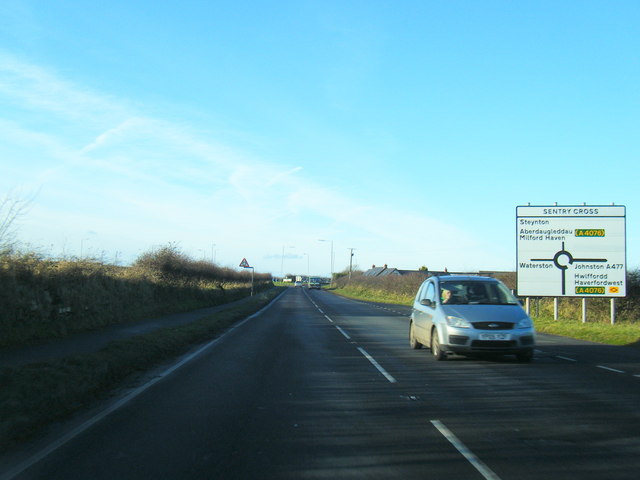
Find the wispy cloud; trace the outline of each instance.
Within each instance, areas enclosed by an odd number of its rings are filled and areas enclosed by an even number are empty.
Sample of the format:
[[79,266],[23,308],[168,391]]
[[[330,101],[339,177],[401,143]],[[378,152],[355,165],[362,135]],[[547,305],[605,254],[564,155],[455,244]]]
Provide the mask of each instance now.
[[[377,255],[389,258],[401,251],[416,256],[425,251],[441,251],[443,243],[458,251],[462,262],[466,246],[474,243],[472,237],[457,229],[409,209],[400,211],[381,202],[372,204],[305,176],[303,165],[293,166],[255,157],[226,145],[223,140],[205,138],[186,123],[165,120],[131,107],[127,101],[94,92],[65,80],[48,70],[0,53],[0,102],[11,106],[14,120],[0,120],[0,135],[9,140],[17,158],[11,166],[12,182],[41,182],[42,191],[32,217],[34,230],[40,238],[83,234],[88,230],[98,232],[92,243],[108,237],[118,244],[113,250],[140,250],[146,241],[147,246],[182,239],[189,245],[208,243],[214,238],[229,250],[240,247],[269,249],[284,242],[315,244],[323,235],[348,243],[355,242]],[[14,187],[6,177],[0,184],[6,190]],[[136,238],[135,246],[127,245],[126,238]],[[64,121],[64,128],[57,125],[58,120]]]
[[0,93],[7,100],[23,108],[44,112],[74,120],[93,123],[97,119],[102,121],[107,117],[122,116],[128,108],[121,99],[117,100],[104,94],[99,94],[64,79],[49,70],[23,61],[7,52],[0,50]]
[[284,172],[279,173],[270,179],[267,183],[268,186],[271,186],[279,182],[283,179],[300,171],[304,168],[300,166],[299,166]]

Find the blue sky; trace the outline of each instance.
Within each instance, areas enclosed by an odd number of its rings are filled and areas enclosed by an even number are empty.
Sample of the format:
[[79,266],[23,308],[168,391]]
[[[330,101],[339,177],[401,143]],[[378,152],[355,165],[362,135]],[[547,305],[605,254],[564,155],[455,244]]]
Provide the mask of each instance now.
[[190,256],[236,267],[245,256],[259,272],[329,274],[332,241],[336,272],[348,266],[350,247],[360,268],[384,264],[405,269],[516,270],[516,205],[578,204],[627,206],[627,268],[640,267],[638,215],[640,200],[637,162],[640,157],[640,2],[634,1],[157,1],[3,0],[0,13],[0,193],[32,200],[30,209],[17,225],[20,240],[28,247],[54,257],[88,255],[127,264],[149,249],[173,243]]

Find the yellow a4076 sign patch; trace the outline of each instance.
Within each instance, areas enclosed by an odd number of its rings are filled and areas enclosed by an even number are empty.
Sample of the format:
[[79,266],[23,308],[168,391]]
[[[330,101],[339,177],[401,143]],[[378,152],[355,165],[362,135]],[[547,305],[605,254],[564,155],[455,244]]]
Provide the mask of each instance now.
[[604,295],[605,293],[605,287],[587,286],[578,286],[580,287],[575,287],[575,293],[579,295]]
[[578,237],[605,237],[605,229],[575,229],[575,236]]

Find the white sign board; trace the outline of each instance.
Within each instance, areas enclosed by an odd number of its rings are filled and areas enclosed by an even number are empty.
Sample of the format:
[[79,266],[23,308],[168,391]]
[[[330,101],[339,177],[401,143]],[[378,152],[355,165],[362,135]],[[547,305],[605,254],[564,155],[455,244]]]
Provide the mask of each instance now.
[[584,297],[626,297],[626,212],[624,206],[517,206],[517,292],[519,296]]

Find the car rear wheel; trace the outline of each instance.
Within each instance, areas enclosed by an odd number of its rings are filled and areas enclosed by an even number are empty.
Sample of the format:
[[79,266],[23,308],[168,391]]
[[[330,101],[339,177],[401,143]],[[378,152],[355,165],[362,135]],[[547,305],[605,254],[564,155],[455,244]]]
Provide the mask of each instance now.
[[416,339],[414,330],[414,326],[413,322],[411,322],[410,327],[409,340],[410,338],[410,347],[413,349],[418,349],[422,348],[423,345]]
[[437,361],[442,361],[446,359],[446,352],[443,351],[441,347],[438,331],[435,327],[432,332],[431,345],[431,350],[432,354]]

